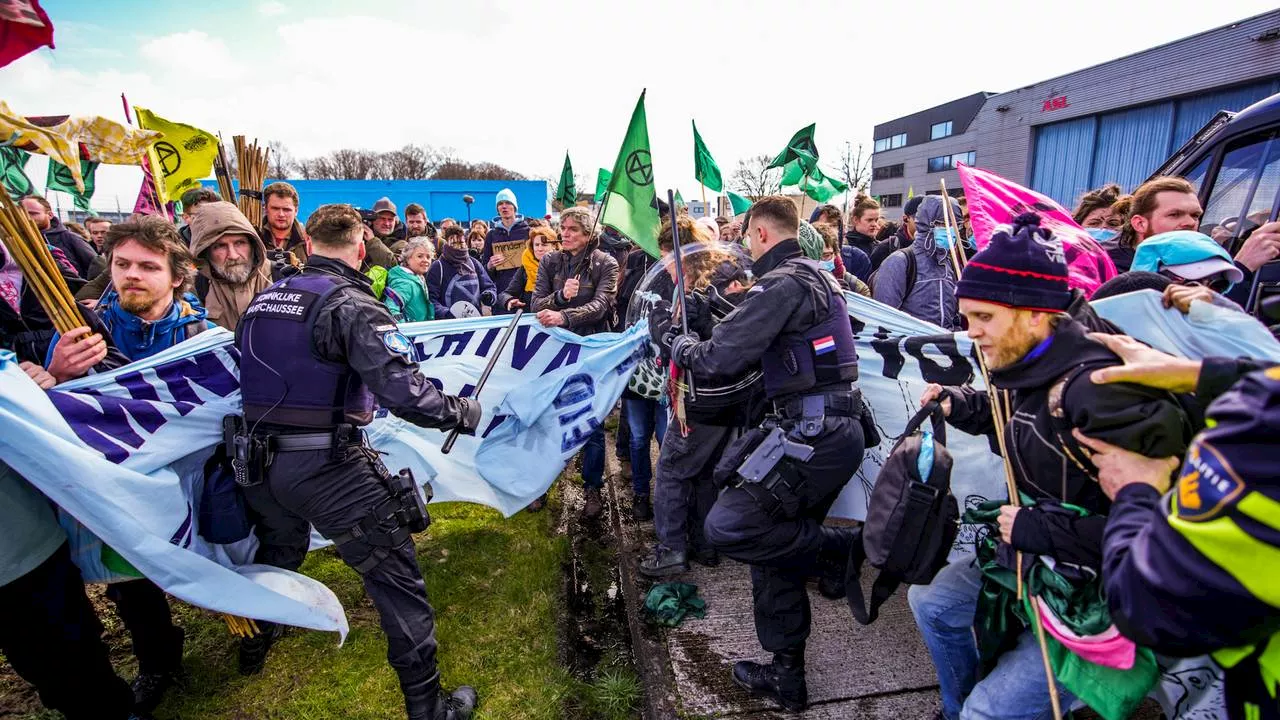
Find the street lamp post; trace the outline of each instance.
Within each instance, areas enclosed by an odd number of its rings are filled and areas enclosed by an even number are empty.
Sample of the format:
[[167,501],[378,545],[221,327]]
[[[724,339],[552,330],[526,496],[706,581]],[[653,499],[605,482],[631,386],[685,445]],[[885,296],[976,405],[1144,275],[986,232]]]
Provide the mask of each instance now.
[[467,208],[468,230],[470,229],[472,224],[471,213],[471,207],[475,200],[474,197],[468,194],[469,195],[464,195],[462,199]]

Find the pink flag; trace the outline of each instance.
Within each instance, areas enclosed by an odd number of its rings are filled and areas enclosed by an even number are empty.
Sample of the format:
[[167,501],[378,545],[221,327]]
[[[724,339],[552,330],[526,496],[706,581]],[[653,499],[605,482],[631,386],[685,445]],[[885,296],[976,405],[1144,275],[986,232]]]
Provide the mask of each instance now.
[[1116,268],[1104,249],[1074,221],[1073,217],[1053,199],[986,171],[961,164],[958,169],[967,201],[970,220],[978,248],[983,249],[999,225],[1010,225],[1017,215],[1032,211],[1041,217],[1040,225],[1062,241],[1069,272],[1069,286],[1082,290],[1087,297],[1092,295],[1100,285],[1116,275]]
[[133,212],[142,215],[164,215],[164,211],[157,204],[156,194],[153,177],[147,164],[142,164],[144,174]]

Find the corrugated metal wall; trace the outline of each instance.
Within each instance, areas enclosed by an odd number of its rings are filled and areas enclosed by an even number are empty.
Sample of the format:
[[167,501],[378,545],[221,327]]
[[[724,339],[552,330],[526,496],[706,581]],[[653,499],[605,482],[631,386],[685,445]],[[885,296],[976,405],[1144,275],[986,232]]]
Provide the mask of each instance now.
[[1104,114],[1091,115],[1035,128],[1032,187],[1071,208],[1083,192],[1114,181],[1129,191],[1148,177],[1156,167],[1221,110],[1237,111],[1280,91],[1280,78],[1243,86]]

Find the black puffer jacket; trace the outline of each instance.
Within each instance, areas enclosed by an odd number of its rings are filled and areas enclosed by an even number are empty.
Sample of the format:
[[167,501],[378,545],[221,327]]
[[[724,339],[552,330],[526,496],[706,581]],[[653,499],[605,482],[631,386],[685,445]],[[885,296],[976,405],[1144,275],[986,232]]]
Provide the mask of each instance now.
[[[552,310],[562,312],[565,317],[565,328],[579,335],[588,335],[608,331],[613,327],[619,269],[617,260],[598,248],[598,241],[592,241],[576,254],[564,250],[549,252],[541,259],[532,300],[532,311]],[[575,298],[566,299],[561,292],[567,280],[574,276],[581,282]]]
[[86,280],[91,278],[91,267],[98,254],[90,243],[65,227],[57,217],[51,219],[50,227],[42,232],[45,239],[49,244],[62,250],[65,255],[75,268],[80,278]]
[[[1103,531],[1110,503],[1101,490],[1086,459],[1082,469],[1064,450],[1064,446],[1077,458],[1084,458],[1068,429],[1076,428],[1086,435],[1150,457],[1182,456],[1195,430],[1176,398],[1166,392],[1129,384],[1093,385],[1088,374],[1093,369],[1119,364],[1119,359],[1102,345],[1085,337],[1086,328],[1074,320],[1063,320],[1042,353],[991,373],[992,384],[1011,393],[1012,418],[1004,430],[1018,489],[1040,501],[1067,502],[1084,508],[1095,514],[1084,518],[1051,510],[1053,503],[1020,512],[1013,528],[1012,545],[1025,552],[1047,555],[1059,560],[1100,567]],[[967,433],[994,434],[989,395],[966,386],[945,388],[953,407],[947,422]],[[1050,392],[1061,392],[1064,424],[1050,418]],[[1078,368],[1085,368],[1063,388],[1059,382]],[[1058,429],[1065,424],[1065,438],[1059,440]]]

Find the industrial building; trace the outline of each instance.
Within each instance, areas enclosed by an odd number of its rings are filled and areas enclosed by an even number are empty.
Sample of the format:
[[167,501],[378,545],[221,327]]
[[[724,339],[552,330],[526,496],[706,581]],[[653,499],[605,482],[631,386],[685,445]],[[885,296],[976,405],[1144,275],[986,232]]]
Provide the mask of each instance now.
[[909,194],[940,193],[940,179],[944,179],[951,194],[960,195],[957,164],[974,165],[1036,189],[1070,208],[1086,190],[1114,181],[1130,191],[1221,110],[1237,111],[1280,91],[1280,9],[1002,94],[978,93],[875,126],[870,194],[878,197],[888,216],[896,216]]

